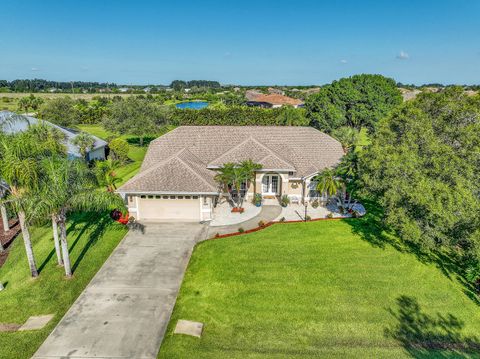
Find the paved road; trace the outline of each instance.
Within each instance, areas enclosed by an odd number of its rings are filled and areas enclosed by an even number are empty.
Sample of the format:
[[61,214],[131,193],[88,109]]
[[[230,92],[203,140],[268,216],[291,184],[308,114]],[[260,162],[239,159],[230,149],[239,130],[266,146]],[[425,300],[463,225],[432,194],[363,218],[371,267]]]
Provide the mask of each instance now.
[[74,358],[79,359],[94,358],[98,359],[117,358],[142,359],[155,359],[161,343],[173,309],[178,291],[195,242],[201,236],[205,236],[205,227],[192,223],[159,223],[147,225],[145,234],[130,231],[37,352],[33,358],[38,359]]

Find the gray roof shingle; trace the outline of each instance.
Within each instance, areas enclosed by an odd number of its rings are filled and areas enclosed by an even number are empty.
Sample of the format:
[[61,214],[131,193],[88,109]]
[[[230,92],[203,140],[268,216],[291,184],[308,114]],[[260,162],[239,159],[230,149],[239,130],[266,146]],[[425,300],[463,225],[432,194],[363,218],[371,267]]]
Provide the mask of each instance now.
[[325,168],[336,165],[344,154],[341,144],[331,137],[311,127],[263,126],[181,126],[151,142],[139,173],[118,190],[122,192],[134,191],[185,192],[215,192],[217,188],[214,179],[215,171],[208,169],[218,167],[228,162],[236,162],[249,159],[261,164],[264,170],[285,170],[293,173],[293,177],[302,177],[311,175]]

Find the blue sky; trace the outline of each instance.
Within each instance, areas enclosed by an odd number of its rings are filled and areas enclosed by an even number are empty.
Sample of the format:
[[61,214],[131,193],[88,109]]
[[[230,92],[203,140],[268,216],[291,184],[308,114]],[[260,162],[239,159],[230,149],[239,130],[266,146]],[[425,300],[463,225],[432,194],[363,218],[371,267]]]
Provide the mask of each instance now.
[[224,84],[283,85],[324,84],[336,79],[358,73],[380,73],[405,83],[453,83],[480,84],[480,0],[422,0],[332,1],[248,1],[195,1],[55,0],[0,0],[0,79],[41,78],[62,81],[78,80],[115,82],[121,84],[166,84],[175,79],[202,79],[217,80]]

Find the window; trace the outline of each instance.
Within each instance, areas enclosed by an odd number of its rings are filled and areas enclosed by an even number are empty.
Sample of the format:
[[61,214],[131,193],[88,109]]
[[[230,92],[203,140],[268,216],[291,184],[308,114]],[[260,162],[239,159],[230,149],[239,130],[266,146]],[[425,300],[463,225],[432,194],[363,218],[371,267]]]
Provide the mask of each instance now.
[[157,195],[156,194],[155,199],[161,199],[161,196]]
[[185,199],[191,199],[191,196],[185,196]]
[[155,197],[152,195],[148,195],[148,199],[152,199]]
[[172,199],[176,199],[176,196],[171,196],[168,198]]
[[200,197],[197,196],[193,196],[193,199],[198,199]]
[[144,199],[147,197],[145,195],[141,195],[141,198]]
[[163,195],[165,196],[162,196],[163,199],[168,199],[170,197]]
[[181,196],[177,196],[177,199],[183,199],[185,197]]

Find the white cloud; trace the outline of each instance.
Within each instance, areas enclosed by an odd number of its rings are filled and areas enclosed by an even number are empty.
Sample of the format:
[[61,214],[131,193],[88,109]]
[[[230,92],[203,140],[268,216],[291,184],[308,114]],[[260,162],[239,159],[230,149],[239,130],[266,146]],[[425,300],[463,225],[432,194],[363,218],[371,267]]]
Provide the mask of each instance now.
[[409,59],[409,54],[402,50],[401,50],[399,54],[396,57],[396,58],[401,60],[405,60]]
[[231,57],[231,53],[228,51],[224,53],[224,57],[226,58],[230,58]]
[[341,58],[340,63],[345,64],[348,62],[346,59],[342,59]]
[[40,70],[36,67],[32,67],[31,70],[31,71],[35,71],[33,72],[38,71]]

